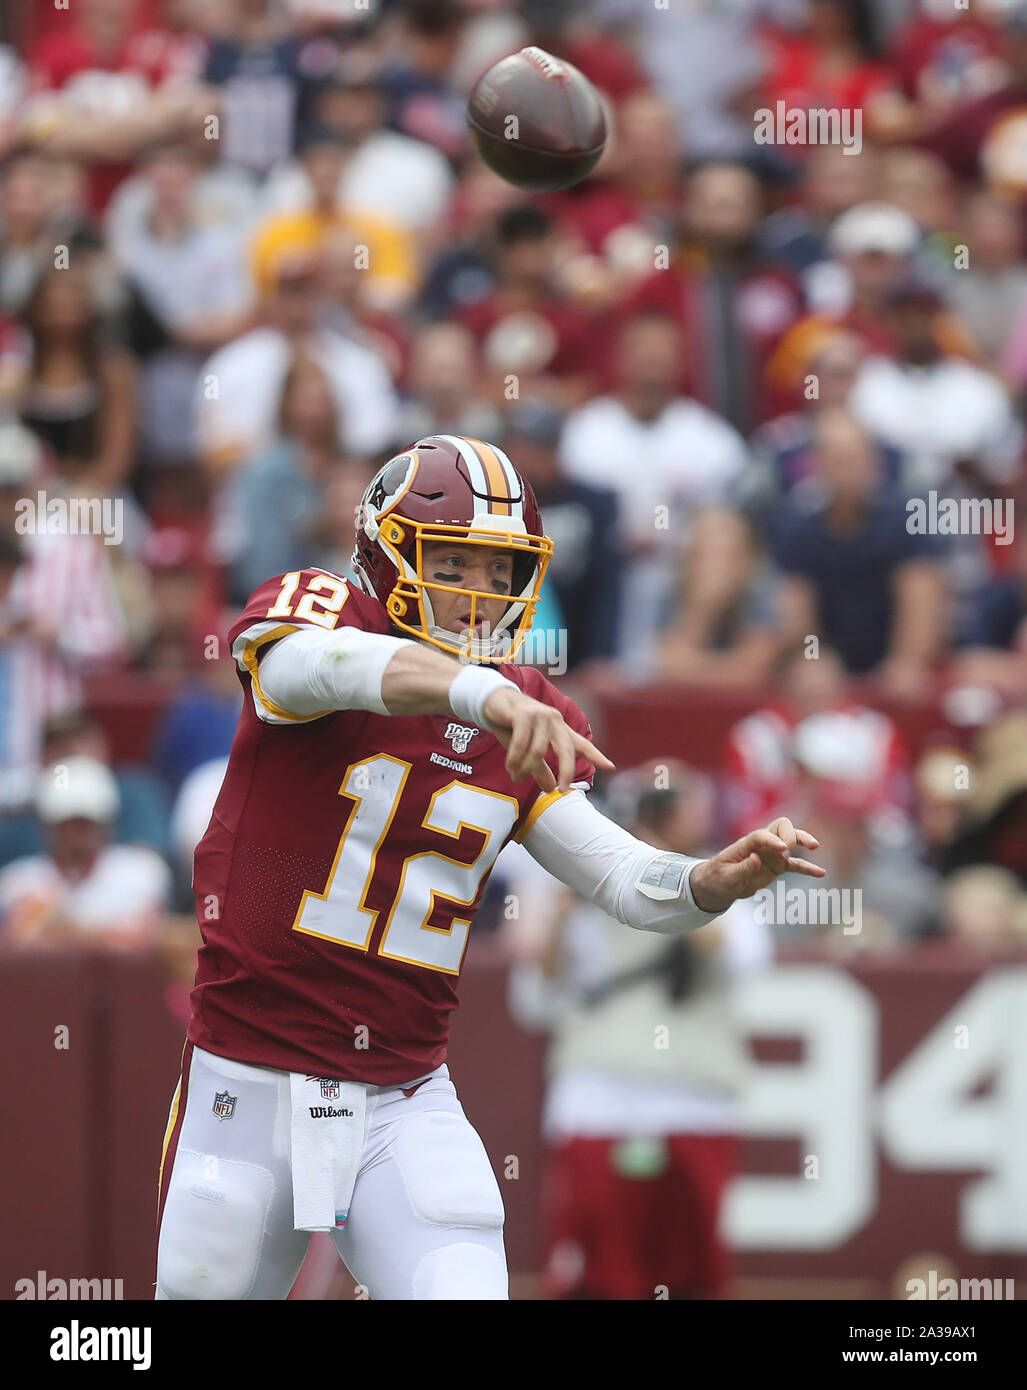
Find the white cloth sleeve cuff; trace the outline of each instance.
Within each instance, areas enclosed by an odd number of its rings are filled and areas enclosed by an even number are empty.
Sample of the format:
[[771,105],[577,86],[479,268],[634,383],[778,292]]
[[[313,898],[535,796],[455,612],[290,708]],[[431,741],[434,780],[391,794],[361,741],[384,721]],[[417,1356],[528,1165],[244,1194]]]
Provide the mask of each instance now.
[[492,730],[484,714],[484,703],[495,690],[509,686],[507,678],[491,668],[473,665],[465,665],[454,679],[450,687],[448,696],[451,709],[457,717],[472,725],[478,725]]

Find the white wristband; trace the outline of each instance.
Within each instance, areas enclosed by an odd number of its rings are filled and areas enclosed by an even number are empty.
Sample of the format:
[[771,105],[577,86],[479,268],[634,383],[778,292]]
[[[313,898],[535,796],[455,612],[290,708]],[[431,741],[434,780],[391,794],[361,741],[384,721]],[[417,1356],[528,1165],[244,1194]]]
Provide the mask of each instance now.
[[465,665],[453,681],[449,689],[449,703],[454,714],[468,723],[492,729],[484,715],[484,705],[489,696],[498,688],[505,688],[509,683],[505,677],[493,669],[475,665]]

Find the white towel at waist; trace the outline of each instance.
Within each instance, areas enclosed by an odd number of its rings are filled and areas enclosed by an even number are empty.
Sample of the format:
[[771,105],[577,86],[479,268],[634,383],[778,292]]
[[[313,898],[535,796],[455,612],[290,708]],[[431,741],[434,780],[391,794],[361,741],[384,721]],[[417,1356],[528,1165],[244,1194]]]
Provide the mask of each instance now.
[[328,1231],[345,1226],[364,1146],[367,1087],[362,1084],[290,1072],[291,1114],[291,1151],[295,1230]]

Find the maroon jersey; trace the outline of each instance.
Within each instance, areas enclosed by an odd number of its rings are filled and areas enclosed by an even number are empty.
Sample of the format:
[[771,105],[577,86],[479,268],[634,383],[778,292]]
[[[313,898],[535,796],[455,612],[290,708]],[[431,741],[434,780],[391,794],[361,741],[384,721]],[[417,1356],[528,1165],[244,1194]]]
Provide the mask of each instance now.
[[[194,889],[202,938],[188,1036],[196,1046],[242,1062],[375,1084],[394,1084],[415,1078],[443,1063],[467,937],[493,863],[504,843],[525,833],[548,801],[530,776],[514,784],[505,770],[506,751],[492,734],[449,716],[389,716],[353,709],[298,719],[268,700],[260,687],[259,657],[269,644],[304,625],[388,633],[389,621],[382,604],[323,571],[310,570],[269,580],[254,593],[229,635],[246,694],[223,785],[195,857]],[[512,664],[498,668],[528,694],[557,708],[573,729],[592,737],[584,714],[537,670]],[[593,766],[579,756],[573,780],[591,785]]]

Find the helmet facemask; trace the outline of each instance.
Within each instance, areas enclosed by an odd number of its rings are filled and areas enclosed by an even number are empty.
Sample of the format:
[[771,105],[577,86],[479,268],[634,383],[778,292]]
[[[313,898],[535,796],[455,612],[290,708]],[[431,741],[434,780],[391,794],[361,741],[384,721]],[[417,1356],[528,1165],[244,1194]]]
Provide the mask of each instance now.
[[[474,516],[470,526],[427,523],[389,514],[381,520],[377,541],[395,565],[398,577],[385,605],[395,627],[464,660],[498,663],[513,660],[521,650],[530,629],[553,547],[550,538],[529,534],[520,520],[486,513]],[[425,577],[425,546],[439,541],[452,543],[454,551],[476,546],[510,553],[513,562],[509,596]],[[442,627],[437,621],[432,596],[440,592],[467,596],[469,608],[469,626],[465,634]],[[503,613],[494,625],[489,625],[483,603],[495,603],[500,597],[506,601]],[[481,633],[476,632],[475,623],[480,618],[484,621]]]

